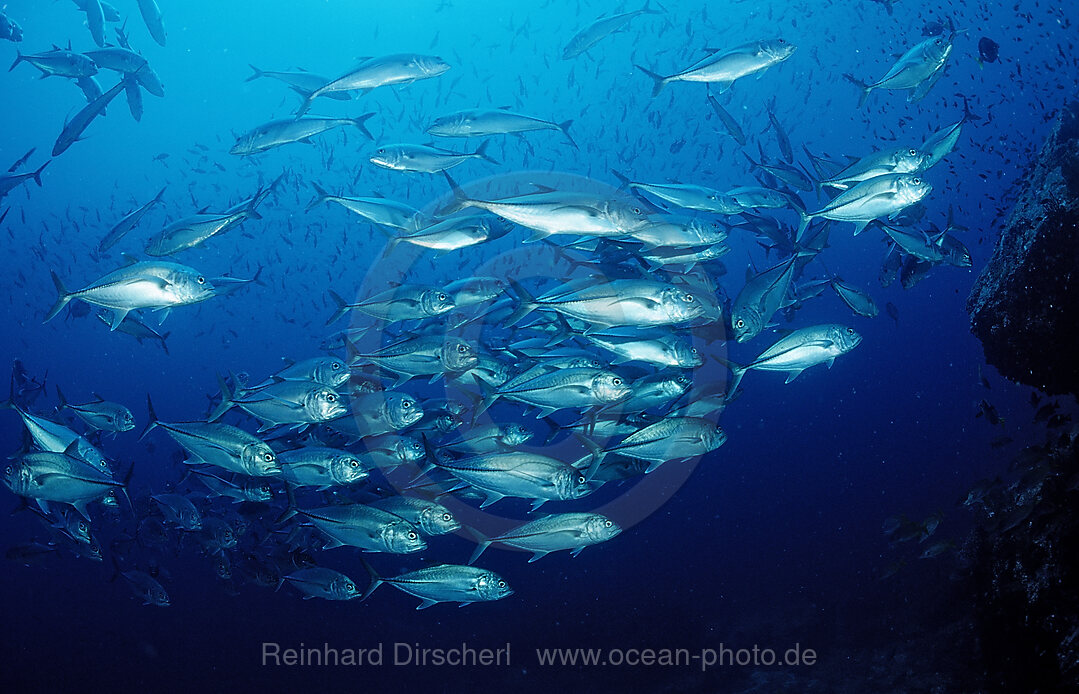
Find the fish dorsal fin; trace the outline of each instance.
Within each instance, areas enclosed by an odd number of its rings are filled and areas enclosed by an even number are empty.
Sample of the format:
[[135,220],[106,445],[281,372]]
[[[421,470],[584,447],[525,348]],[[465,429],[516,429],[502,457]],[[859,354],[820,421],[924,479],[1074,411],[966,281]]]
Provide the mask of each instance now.
[[125,252],[121,254],[126,266],[132,265],[140,262],[137,257],[134,256]]

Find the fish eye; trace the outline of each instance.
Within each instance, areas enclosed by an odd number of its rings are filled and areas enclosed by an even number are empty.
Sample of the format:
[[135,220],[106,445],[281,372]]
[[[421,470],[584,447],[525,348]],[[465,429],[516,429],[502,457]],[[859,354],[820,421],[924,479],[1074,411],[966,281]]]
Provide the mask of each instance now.
[[348,592],[352,592],[356,589],[355,588],[354,584],[350,583],[346,583],[346,589]]
[[498,587],[500,588],[504,588],[506,587],[506,583],[504,580],[500,580],[498,583]]
[[632,211],[635,215],[639,215],[643,213],[640,207],[634,207],[633,209],[632,207]]
[[411,407],[411,402],[406,400],[402,402],[402,407],[403,409],[407,409]]
[[350,461],[350,466],[354,468],[359,467],[359,462],[354,459]]
[[785,43],[785,39],[781,38],[779,40],[778,38],[778,43],[782,44]]
[[80,532],[85,532],[87,531],[87,527],[85,523],[81,522],[78,524],[78,528]]
[[579,475],[577,479],[578,484],[582,484],[586,483],[586,479],[583,475]]
[[691,353],[695,355],[699,354],[698,353],[698,350],[695,348],[691,348]]
[[914,185],[920,185],[921,183],[921,179],[916,177],[916,178],[913,179],[912,182]]
[[444,513],[442,516],[443,521],[448,522],[452,520],[452,515],[449,513]]
[[855,331],[853,329],[849,328],[847,328],[847,333],[853,335]]
[[613,526],[613,522],[609,519],[605,521],[605,527],[607,527],[609,528]]
[[446,294],[442,293],[438,293],[437,297],[439,301],[445,301],[447,298]]
[[457,346],[457,350],[462,353],[467,351],[466,345],[460,344]]
[[331,369],[334,370],[338,370],[341,368],[341,364],[338,362],[332,362],[331,365]]
[[408,539],[411,540],[416,540],[418,536],[415,532],[411,531],[408,534]]
[[683,297],[685,302],[690,303],[694,301],[695,299],[693,295],[691,294],[687,294]]
[[385,149],[383,148],[379,148],[377,151],[378,154],[383,154],[385,153]]
[[622,383],[622,379],[617,377],[613,379],[614,386],[615,385],[621,385]]
[[738,319],[735,323],[735,327],[740,328],[741,328],[745,327],[745,323],[743,319]]
[[917,155],[917,151],[914,149],[910,149],[909,151],[909,155],[911,156],[915,156]]
[[326,394],[326,398],[328,402],[335,402],[337,398],[334,394],[330,393],[331,394]]
[[197,283],[201,285],[206,283],[205,282],[205,278],[201,275],[197,277]]
[[272,462],[274,459],[274,455],[271,453],[265,453],[263,457],[265,462]]

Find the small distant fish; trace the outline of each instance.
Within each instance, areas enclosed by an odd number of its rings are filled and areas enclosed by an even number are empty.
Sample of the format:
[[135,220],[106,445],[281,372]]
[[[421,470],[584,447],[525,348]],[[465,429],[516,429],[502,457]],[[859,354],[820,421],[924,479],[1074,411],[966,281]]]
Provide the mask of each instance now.
[[994,426],[1004,426],[1004,420],[1000,417],[996,408],[986,400],[982,399],[978,404],[976,418],[984,416],[989,423]]
[[979,67],[983,67],[983,63],[992,63],[996,62],[999,56],[999,44],[987,37],[983,37],[979,39],[978,48],[979,54],[978,61]]

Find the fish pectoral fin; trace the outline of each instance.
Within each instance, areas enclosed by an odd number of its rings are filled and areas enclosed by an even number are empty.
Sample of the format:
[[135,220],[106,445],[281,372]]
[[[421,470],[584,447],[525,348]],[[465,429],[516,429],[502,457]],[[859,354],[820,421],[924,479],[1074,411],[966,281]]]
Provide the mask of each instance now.
[[543,499],[537,498],[532,501],[531,506],[530,512],[535,512],[546,503],[549,499]]
[[584,550],[586,546],[582,545],[582,546],[576,548],[570,551],[571,556],[575,558]]
[[544,551],[536,551],[528,561],[528,563],[532,563],[546,556],[550,552]]
[[429,599],[425,597],[420,604],[415,608],[418,610],[422,610],[432,606],[438,603],[438,601]]
[[651,473],[666,461],[662,460],[657,461],[649,461],[649,464],[645,471],[645,474]]
[[833,365],[835,361],[835,357],[832,357],[825,362],[828,368],[830,369]]
[[506,495],[496,492],[490,491],[486,491],[486,496],[485,500],[481,503],[480,508],[485,508],[490,505],[502,499]]
[[785,384],[789,384],[794,380],[801,374],[803,370],[799,369],[800,370],[792,371],[788,372],[788,375],[785,381]]
[[117,309],[113,309],[110,315],[109,325],[110,327],[110,331],[115,331],[127,316],[130,310]]

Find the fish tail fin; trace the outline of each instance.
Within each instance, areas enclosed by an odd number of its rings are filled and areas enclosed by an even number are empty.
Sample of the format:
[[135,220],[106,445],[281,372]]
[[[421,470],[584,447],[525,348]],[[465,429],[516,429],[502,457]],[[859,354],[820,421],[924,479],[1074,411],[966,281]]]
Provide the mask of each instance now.
[[482,401],[475,406],[473,414],[473,423],[496,402],[499,397],[497,390],[485,381],[477,376],[473,375],[474,380],[481,393]]
[[59,402],[59,409],[62,410],[68,407],[68,403],[61,390],[58,384],[55,387],[56,392]]
[[619,180],[620,184],[618,188],[619,192],[620,191],[627,189],[632,182],[628,177],[618,171],[614,169],[610,169],[610,172]]
[[744,375],[748,368],[726,360],[724,364],[731,372],[732,376],[727,391],[726,398],[729,402],[737,390]]
[[326,325],[329,325],[335,322],[345,315],[349,309],[349,305],[342,297],[332,290],[328,290],[329,295],[336,305],[336,309],[332,316],[326,321]]
[[316,196],[308,204],[305,209],[305,211],[309,211],[328,200],[331,196],[320,186],[316,183],[312,182],[312,185],[316,192]]
[[652,96],[653,98],[659,95],[659,94],[667,83],[668,79],[665,77],[649,70],[638,64],[634,65],[654,81]]
[[464,527],[475,540],[477,545],[475,549],[467,563],[468,565],[472,565],[488,548],[492,544],[492,540],[486,537],[479,531],[475,528],[468,526]]
[[287,502],[286,510],[274,521],[275,525],[281,525],[299,513],[296,504],[295,492],[292,485],[286,482],[285,487]]
[[298,117],[305,115],[310,109],[314,100],[318,94],[318,89],[317,91],[308,93],[297,110],[295,114]]
[[569,129],[573,123],[572,119],[558,123],[558,127],[564,136],[575,149],[579,149],[579,147],[570,134]]
[[160,343],[162,348],[166,355],[169,355],[168,347],[167,346],[166,341],[169,336],[172,332],[167,332],[160,336]]
[[245,79],[245,82],[249,82],[259,78],[263,77],[265,73],[263,71],[251,64],[249,66],[253,72],[253,74]]
[[351,120],[352,124],[362,132],[368,139],[373,140],[375,139],[372,134],[367,128],[365,124],[367,120],[374,116],[375,112],[369,112]]
[[141,433],[139,439],[140,441],[146,437],[149,432],[159,424],[159,420],[154,409],[150,395],[148,392],[147,397],[148,423]]
[[519,306],[507,320],[505,324],[509,326],[513,325],[535,310],[538,306],[533,295],[515,280],[509,278],[509,283],[519,300]]
[[72,298],[71,294],[65,287],[60,279],[54,271],[50,270],[51,275],[53,282],[58,294],[58,298],[48,313],[43,322],[46,323],[56,316],[69,302]]
[[152,205],[161,204],[163,201],[163,196],[167,188],[167,185],[162,187],[149,204]]
[[21,51],[17,46],[17,54],[16,58],[9,68],[9,72],[14,70],[17,65],[25,60],[25,58],[21,52]]
[[487,154],[487,149],[491,140],[485,140],[477,149],[474,153],[474,155],[487,161],[495,165],[500,165],[500,162]]
[[579,433],[574,432],[574,437],[583,445],[588,449],[589,453],[575,462],[573,466],[579,469],[590,459],[585,476],[587,480],[591,481],[598,471],[600,466],[608,453],[602,447]]
[[384,582],[371,565],[362,557],[359,557],[360,561],[369,575],[370,579],[369,585],[361,597],[361,601],[366,599]]
[[859,99],[858,108],[862,108],[864,105],[873,88],[864,82],[858,79],[849,73],[844,73],[843,77],[863,91]]
[[43,164],[35,171],[30,175],[40,188],[42,186],[42,182],[40,176],[44,169],[51,163],[51,158]]
[[449,205],[445,208],[439,211],[439,215],[444,215],[456,212],[466,207],[470,199],[453,178],[447,171],[443,171],[443,174],[446,179],[454,198],[454,202]]
[[[224,378],[219,373],[217,377],[222,399],[221,402],[208,419],[208,421],[213,422],[219,419],[234,406],[232,399],[234,396]],[[233,378],[234,383],[237,382]]]
[[651,0],[646,0],[645,5],[641,8],[640,12],[646,14],[662,14],[666,11],[661,7],[661,9],[654,9],[650,6],[651,4]]

